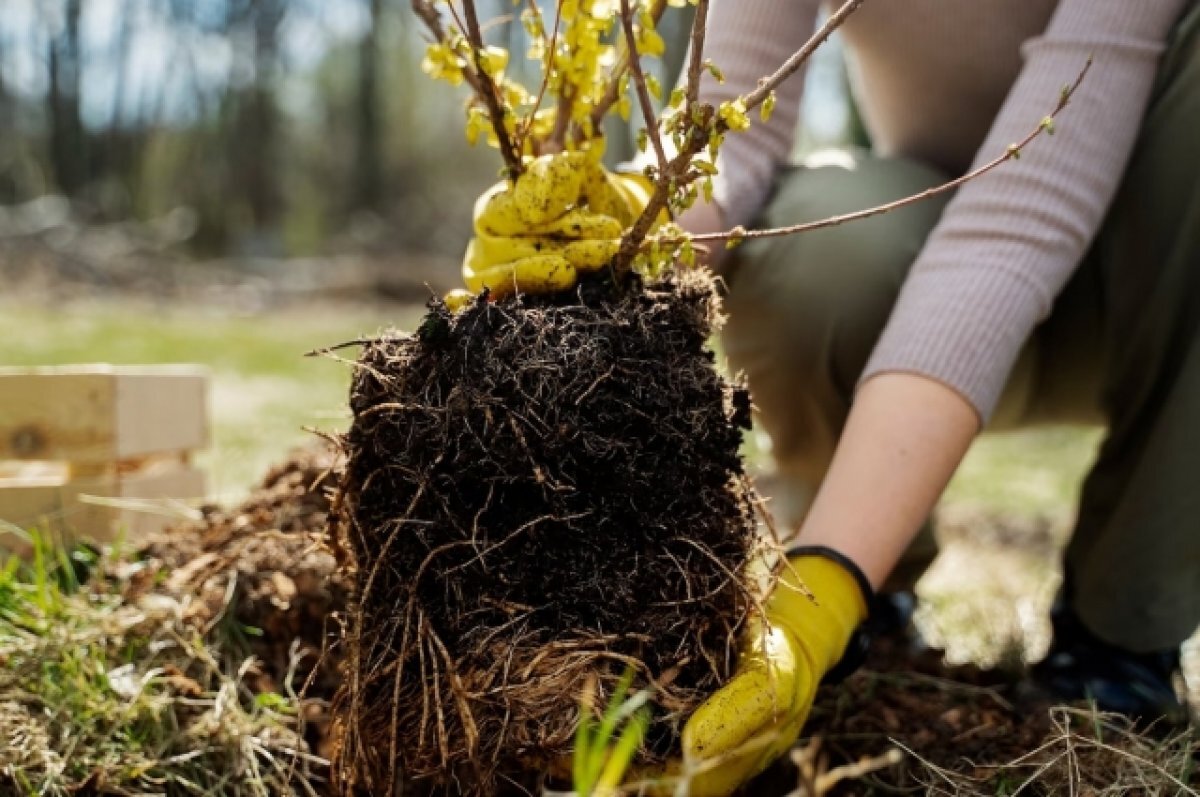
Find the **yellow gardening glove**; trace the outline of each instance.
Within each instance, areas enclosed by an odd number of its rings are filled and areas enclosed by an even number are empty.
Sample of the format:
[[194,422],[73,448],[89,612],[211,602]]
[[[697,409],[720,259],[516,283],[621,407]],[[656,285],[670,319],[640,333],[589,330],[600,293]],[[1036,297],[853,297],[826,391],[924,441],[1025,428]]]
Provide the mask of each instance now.
[[651,183],[641,175],[618,175],[605,171],[595,155],[587,151],[543,156],[531,160],[515,183],[500,182],[481,196],[474,207],[474,238],[470,241],[462,264],[465,289],[453,291],[445,297],[452,309],[458,309],[484,288],[500,298],[516,292],[549,293],[571,288],[581,274],[601,269],[615,257],[623,231],[634,222],[649,202]]
[[734,678],[695,711],[683,730],[684,768],[695,773],[688,793],[694,797],[720,797],[727,796],[791,747],[805,722],[822,678],[839,663],[855,630],[867,618],[870,587],[855,566],[837,554],[821,548],[796,549],[765,607],[765,626],[751,627]]

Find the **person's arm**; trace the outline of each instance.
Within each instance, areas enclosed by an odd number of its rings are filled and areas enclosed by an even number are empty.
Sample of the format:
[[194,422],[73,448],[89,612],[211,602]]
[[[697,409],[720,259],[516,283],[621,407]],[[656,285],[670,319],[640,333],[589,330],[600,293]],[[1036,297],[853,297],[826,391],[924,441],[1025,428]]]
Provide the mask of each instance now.
[[1130,3],[1126,0],[1062,0],[1046,34],[1026,47],[1027,63],[981,152],[984,160],[1016,141],[1050,108],[1090,55],[1096,59],[1091,74],[1060,121],[1060,135],[960,191],[909,276],[888,327],[863,376],[832,464],[804,523],[780,584],[787,586],[789,573],[820,567],[821,581],[812,585],[813,605],[799,604],[778,587],[765,606],[763,640],[745,651],[736,676],[697,710],[684,729],[685,760],[701,761],[700,794],[726,795],[795,739],[811,706],[817,681],[826,675],[851,638],[848,621],[861,621],[872,587],[881,584],[934,504],[992,409],[1018,351],[1090,244],[1120,179],[1140,125],[1166,35],[1187,0]]
[[1025,64],[976,158],[976,166],[991,160],[1037,125],[1091,57],[1093,67],[1058,119],[1056,135],[1035,140],[1017,159],[962,187],[948,206],[906,280],[888,324],[861,378],[864,382],[882,373],[915,373],[942,382],[969,399],[984,423],[992,412],[1020,348],[1049,309],[1092,242],[1115,193],[1138,134],[1167,37],[1188,0],[1062,0],[1044,33],[1023,45]]
[[1039,143],[1024,157],[965,187],[952,203],[916,263],[887,328],[865,372],[831,466],[797,539],[800,543],[829,545],[855,561],[875,586],[882,583],[936,503],[978,429],[990,415],[1021,345],[1049,308],[1093,238],[1123,172],[1147,101],[1166,36],[1185,0],[1168,0],[1132,5],[1122,0],[1063,0],[1045,35],[1026,46],[1027,64],[977,159],[983,163],[1026,128],[1091,56],[1093,69],[1062,118],[1060,136]]
[[879,588],[926,518],[976,435],[980,424],[974,407],[962,395],[936,381],[921,376],[897,373],[881,375],[861,385],[832,463],[798,535],[797,544],[824,546],[837,550],[858,565],[873,587]]

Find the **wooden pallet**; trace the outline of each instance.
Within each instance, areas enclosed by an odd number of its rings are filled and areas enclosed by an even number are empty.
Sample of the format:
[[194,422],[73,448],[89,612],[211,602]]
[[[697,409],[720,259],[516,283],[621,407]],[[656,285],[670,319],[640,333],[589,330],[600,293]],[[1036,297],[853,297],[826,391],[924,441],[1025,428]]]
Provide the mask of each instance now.
[[121,367],[92,365],[40,368],[0,368],[0,548],[22,551],[28,547],[18,529],[37,528],[54,536],[108,542],[120,535],[135,538],[178,521],[186,502],[205,496],[205,475],[191,464],[193,452],[208,446],[208,375],[204,369],[188,366]]

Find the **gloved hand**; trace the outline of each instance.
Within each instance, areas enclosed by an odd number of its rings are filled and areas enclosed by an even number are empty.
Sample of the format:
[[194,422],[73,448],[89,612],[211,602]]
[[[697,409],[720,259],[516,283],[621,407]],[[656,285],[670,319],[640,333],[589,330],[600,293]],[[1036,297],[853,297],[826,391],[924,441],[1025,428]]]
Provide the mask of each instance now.
[[463,277],[467,290],[455,290],[446,296],[446,303],[455,311],[486,286],[496,298],[517,292],[548,293],[573,287],[579,274],[598,270],[610,262],[618,250],[621,233],[637,219],[649,201],[652,186],[641,175],[608,173],[599,163],[597,155],[585,151],[542,156],[530,161],[516,183],[500,182],[477,200],[474,210],[474,237],[469,244],[463,261]]
[[691,797],[722,797],[729,794],[791,747],[805,722],[822,678],[838,665],[856,628],[866,619],[872,589],[854,565],[826,548],[796,548],[765,606],[765,626],[751,624],[734,678],[695,711],[683,730],[685,771],[689,765],[698,771],[689,785]]

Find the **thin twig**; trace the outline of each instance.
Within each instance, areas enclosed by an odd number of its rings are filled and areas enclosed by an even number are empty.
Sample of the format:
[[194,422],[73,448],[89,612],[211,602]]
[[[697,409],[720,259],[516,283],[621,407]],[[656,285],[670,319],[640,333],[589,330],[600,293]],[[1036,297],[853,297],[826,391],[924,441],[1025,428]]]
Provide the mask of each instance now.
[[[543,67],[543,78],[533,108],[529,113],[525,123],[518,135],[517,147],[519,151],[524,151],[524,144],[528,137],[545,96],[553,70],[561,21],[563,0],[557,0],[552,34],[548,42],[543,43],[546,51]],[[535,0],[528,0],[529,9],[541,20],[542,16]],[[544,38],[544,22],[539,24]]]
[[686,108],[689,113],[697,100],[704,60],[703,55],[707,29],[707,19],[709,0],[698,0],[690,40],[690,60],[687,73]]
[[747,111],[756,107],[764,101],[781,83],[800,69],[812,55],[829,37],[836,30],[859,8],[865,0],[847,0],[844,4],[828,18],[823,26],[811,36],[809,40],[795,53],[785,61],[775,73],[760,82],[756,89],[742,98]]
[[[694,243],[734,239],[741,240],[785,236],[835,226],[862,219],[884,214],[953,190],[995,169],[1009,160],[1016,159],[1027,146],[1044,132],[1053,128],[1051,123],[1067,105],[1090,69],[1093,62],[1090,57],[1073,83],[1063,89],[1059,102],[1052,112],[1018,143],[1010,145],[1003,153],[987,163],[962,176],[916,194],[870,208],[810,222],[784,227],[761,230],[748,230],[738,227],[724,232],[701,234],[688,237]],[[657,240],[661,244],[681,243],[684,238]]]
[[[607,113],[619,98],[621,93],[620,89],[623,78],[630,65],[629,50],[621,50],[618,55],[616,63],[611,72],[608,85],[604,94],[594,106],[591,115],[592,130],[599,130]],[[654,0],[650,13],[656,24],[660,21],[667,5],[667,0]]]
[[515,179],[522,171],[520,152],[516,149],[505,125],[505,114],[497,86],[485,69],[483,52],[484,48],[482,34],[475,7],[474,0],[462,0],[466,26],[466,34],[472,49],[481,98],[488,109],[491,123],[497,138],[499,149],[504,160],[510,177]]
[[636,37],[633,25],[633,16],[629,0],[621,0],[620,18],[628,49],[632,56],[629,60],[631,76],[644,118],[647,132],[655,152],[660,172],[666,171],[668,163],[662,142],[657,118],[651,100],[644,73],[641,66],[641,59],[637,56]]

